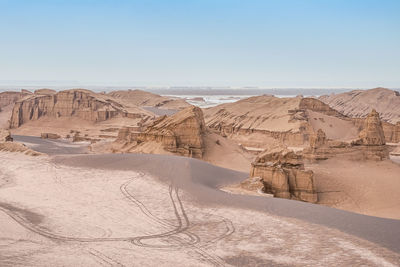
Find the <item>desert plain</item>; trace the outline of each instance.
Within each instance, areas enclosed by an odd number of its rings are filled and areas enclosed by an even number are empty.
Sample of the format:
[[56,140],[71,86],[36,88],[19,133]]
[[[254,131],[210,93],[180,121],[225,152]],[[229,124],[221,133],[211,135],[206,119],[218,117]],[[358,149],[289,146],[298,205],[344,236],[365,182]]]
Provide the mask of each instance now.
[[400,262],[400,111],[400,96],[398,92],[382,88],[325,96],[280,98],[270,95],[256,96],[203,109],[189,104],[185,100],[158,95],[138,90],[97,93],[82,89],[74,89],[57,92],[49,89],[0,93],[1,138],[0,143],[0,266],[311,266],[398,266]]

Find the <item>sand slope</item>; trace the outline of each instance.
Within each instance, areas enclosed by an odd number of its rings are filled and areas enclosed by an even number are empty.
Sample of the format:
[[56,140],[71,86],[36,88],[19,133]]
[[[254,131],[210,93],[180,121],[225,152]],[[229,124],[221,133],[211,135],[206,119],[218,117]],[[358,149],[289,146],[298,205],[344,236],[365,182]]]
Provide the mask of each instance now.
[[[178,157],[166,157],[154,155],[109,155],[59,158],[55,161],[50,161],[46,158],[35,158],[12,154],[0,153],[1,181],[0,194],[0,266],[137,266],[174,266],[312,266],[317,265],[332,266],[357,264],[371,266],[395,266],[400,259],[399,254],[380,246],[385,245],[396,251],[396,245],[387,233],[392,227],[391,235],[396,235],[399,228],[397,222],[340,212],[328,208],[301,204],[297,202],[255,197],[238,197],[216,190],[215,186],[240,178],[241,173],[215,167],[200,161]],[[367,239],[380,239],[378,243],[369,242],[331,228],[302,220],[275,215],[279,211],[295,211],[290,216],[318,214],[311,210],[328,210],[323,216],[333,212],[332,216],[317,217],[329,219],[332,224],[340,224],[339,220],[331,219],[340,216],[347,228],[362,229],[375,233]],[[82,166],[76,167],[60,165],[59,162]]]
[[189,106],[191,105],[182,99],[175,99],[167,97],[162,96],[148,92],[140,90],[129,90],[127,91],[113,91],[107,94],[108,95],[128,105],[134,105],[142,107],[155,107],[163,109],[173,109],[178,110]]
[[380,113],[382,120],[392,123],[400,122],[400,95],[398,92],[383,88],[374,88],[376,89],[364,90],[356,90],[349,92],[338,94],[325,95],[318,98],[338,111],[350,117],[364,117],[373,109]]

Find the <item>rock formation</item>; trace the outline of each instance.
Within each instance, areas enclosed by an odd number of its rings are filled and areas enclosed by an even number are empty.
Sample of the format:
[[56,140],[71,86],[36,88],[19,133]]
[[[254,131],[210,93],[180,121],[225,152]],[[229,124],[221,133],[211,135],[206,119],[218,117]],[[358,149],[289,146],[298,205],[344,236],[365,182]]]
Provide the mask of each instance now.
[[24,90],[20,91],[22,92],[5,91],[7,92],[0,92],[0,108],[13,104],[20,99],[22,99],[22,98],[32,94],[31,92]]
[[310,135],[309,142],[309,147],[303,148],[303,158],[314,161],[315,160],[324,160],[342,154],[348,153],[352,151],[350,143],[345,142],[337,140],[331,140],[327,138],[325,133],[322,129],[318,129],[316,133]]
[[[207,126],[218,131],[223,135],[236,141],[246,147],[255,148],[265,148],[277,142],[283,145],[290,146],[300,146],[308,143],[309,137],[314,131],[309,121],[309,112],[330,116],[334,116],[340,118],[344,118],[344,116],[317,99],[297,97],[293,98],[280,98],[269,95],[251,97],[232,103],[224,104],[214,107],[205,110],[205,119]],[[265,145],[268,140],[269,144]]]
[[310,138],[310,147],[314,149],[321,147],[325,145],[327,141],[325,132],[324,132],[320,129],[319,128],[317,132],[315,135],[311,135]]
[[57,134],[51,133],[41,133],[41,138],[44,139],[57,139],[61,138],[61,136]]
[[319,99],[337,111],[349,117],[360,118],[364,118],[372,108],[376,109],[379,113],[383,121],[389,122],[395,124],[400,121],[400,94],[399,92],[383,88],[374,88],[376,89],[364,90],[356,90],[339,94],[334,94],[321,96]]
[[116,143],[122,144],[126,147],[130,147],[130,149],[134,149],[139,146],[145,145],[146,143],[153,142],[160,144],[164,150],[180,155],[189,157],[202,158],[204,150],[203,134],[204,136],[206,129],[202,111],[199,107],[191,106],[171,116],[161,116],[149,125],[144,127],[143,131],[136,131],[139,129],[131,128],[124,128],[120,130]]
[[377,110],[373,109],[366,118],[364,122],[364,126],[362,131],[360,132],[359,137],[359,139],[353,143],[356,145],[379,146],[385,145],[385,138],[383,130],[381,121],[379,115],[376,111]]
[[13,137],[12,139],[10,132],[8,130],[0,129],[0,142],[9,142],[13,141]]
[[43,154],[35,151],[34,151],[23,144],[17,142],[13,142],[13,138],[11,136],[9,131],[8,130],[0,129],[0,151],[11,152],[18,152],[23,153],[27,155],[36,156],[42,155]]
[[138,108],[132,112],[116,101],[112,99],[99,94],[94,93],[88,90],[78,89],[67,90],[56,93],[47,91],[43,92],[39,91],[38,93],[23,99],[17,101],[14,106],[11,117],[10,124],[10,128],[16,128],[27,122],[38,119],[45,116],[54,118],[63,117],[75,117],[94,122],[102,121],[116,117],[121,117],[138,118],[148,116],[146,112]]
[[352,145],[356,146],[360,146],[364,152],[367,159],[380,160],[384,160],[382,159],[388,158],[389,154],[388,150],[384,143],[386,143],[381,121],[378,113],[374,108],[367,117],[364,122],[363,130],[359,133],[359,139],[352,142]]
[[316,203],[318,199],[313,178],[313,172],[308,170],[304,170],[304,165],[302,159],[302,155],[286,149],[273,149],[275,150],[265,152],[258,156],[251,166],[250,177],[258,177],[262,178],[264,186],[263,192],[272,194],[276,197],[301,200],[302,201]]

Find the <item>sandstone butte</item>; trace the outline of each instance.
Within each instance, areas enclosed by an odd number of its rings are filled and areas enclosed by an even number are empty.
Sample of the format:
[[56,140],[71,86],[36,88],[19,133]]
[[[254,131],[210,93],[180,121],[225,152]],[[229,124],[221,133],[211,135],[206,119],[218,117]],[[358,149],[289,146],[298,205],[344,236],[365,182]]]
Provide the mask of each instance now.
[[131,106],[125,106],[110,97],[87,90],[83,89],[74,89],[57,92],[52,90],[47,89],[45,90],[38,90],[34,93],[16,101],[11,115],[10,124],[10,128],[16,128],[27,122],[37,120],[42,117],[50,117],[54,118],[63,117],[75,117],[94,122],[98,122],[117,117],[140,118],[149,117],[149,113],[137,107]]
[[285,149],[275,149],[268,151],[266,151],[259,155],[252,164],[250,173],[250,177],[261,177],[263,185],[262,192],[273,194],[275,197],[299,200],[314,203],[318,202],[318,197],[314,182],[313,173],[311,170],[305,170],[303,162],[302,155],[293,151]]
[[128,152],[133,152],[148,144],[152,144],[159,145],[166,151],[179,155],[197,158],[202,158],[204,151],[204,141],[203,139],[206,129],[202,111],[200,108],[194,106],[190,106],[171,116],[162,116],[146,126],[140,131],[134,128],[122,128],[115,143],[119,146],[119,151]]

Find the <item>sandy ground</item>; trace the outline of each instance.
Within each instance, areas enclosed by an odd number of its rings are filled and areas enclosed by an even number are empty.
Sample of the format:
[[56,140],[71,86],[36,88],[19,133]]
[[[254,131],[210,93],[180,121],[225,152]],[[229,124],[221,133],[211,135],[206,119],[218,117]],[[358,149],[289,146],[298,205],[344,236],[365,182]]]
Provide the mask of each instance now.
[[[0,242],[0,266],[155,266],[255,266],[347,266],[351,265],[378,266],[396,266],[400,259],[399,254],[378,245],[328,227],[249,208],[245,209],[228,205],[201,201],[186,188],[182,181],[152,175],[142,171],[133,164],[126,166],[126,161],[118,159],[119,164],[113,164],[116,159],[112,157],[107,160],[116,168],[90,168],[90,160],[82,161],[86,157],[94,159],[97,164],[102,164],[101,159],[94,156],[79,157],[79,162],[87,167],[75,167],[58,164],[63,162],[71,164],[76,157],[59,157],[55,161],[47,157],[31,157],[18,154],[1,152],[0,157]],[[212,176],[209,181],[203,181],[201,186],[218,184]],[[222,169],[212,170],[217,175],[227,172]],[[188,171],[188,166],[182,165],[182,169]],[[241,174],[232,172],[233,176]]]
[[323,130],[329,139],[345,141],[350,141],[358,138],[358,130],[351,121],[345,120],[332,116],[324,115],[324,114],[308,110],[307,112],[309,117],[309,121],[315,132],[319,129]]
[[125,126],[136,126],[141,119],[119,118],[114,118],[109,120],[96,123],[91,122],[77,118],[71,117],[65,117],[55,118],[43,117],[37,120],[28,122],[18,128],[10,130],[13,135],[39,136],[43,133],[54,133],[64,137],[68,135],[73,136],[74,134],[70,130],[79,131],[81,137],[88,137],[94,139],[103,139],[108,137],[113,138],[117,138],[118,130],[119,129]]
[[363,214],[396,219],[400,219],[400,199],[399,195],[400,189],[400,165],[395,163],[390,160],[380,161],[354,161],[337,157],[323,161],[321,161],[317,164],[312,164],[306,167],[313,170],[316,183],[318,190],[319,204],[322,204]]

